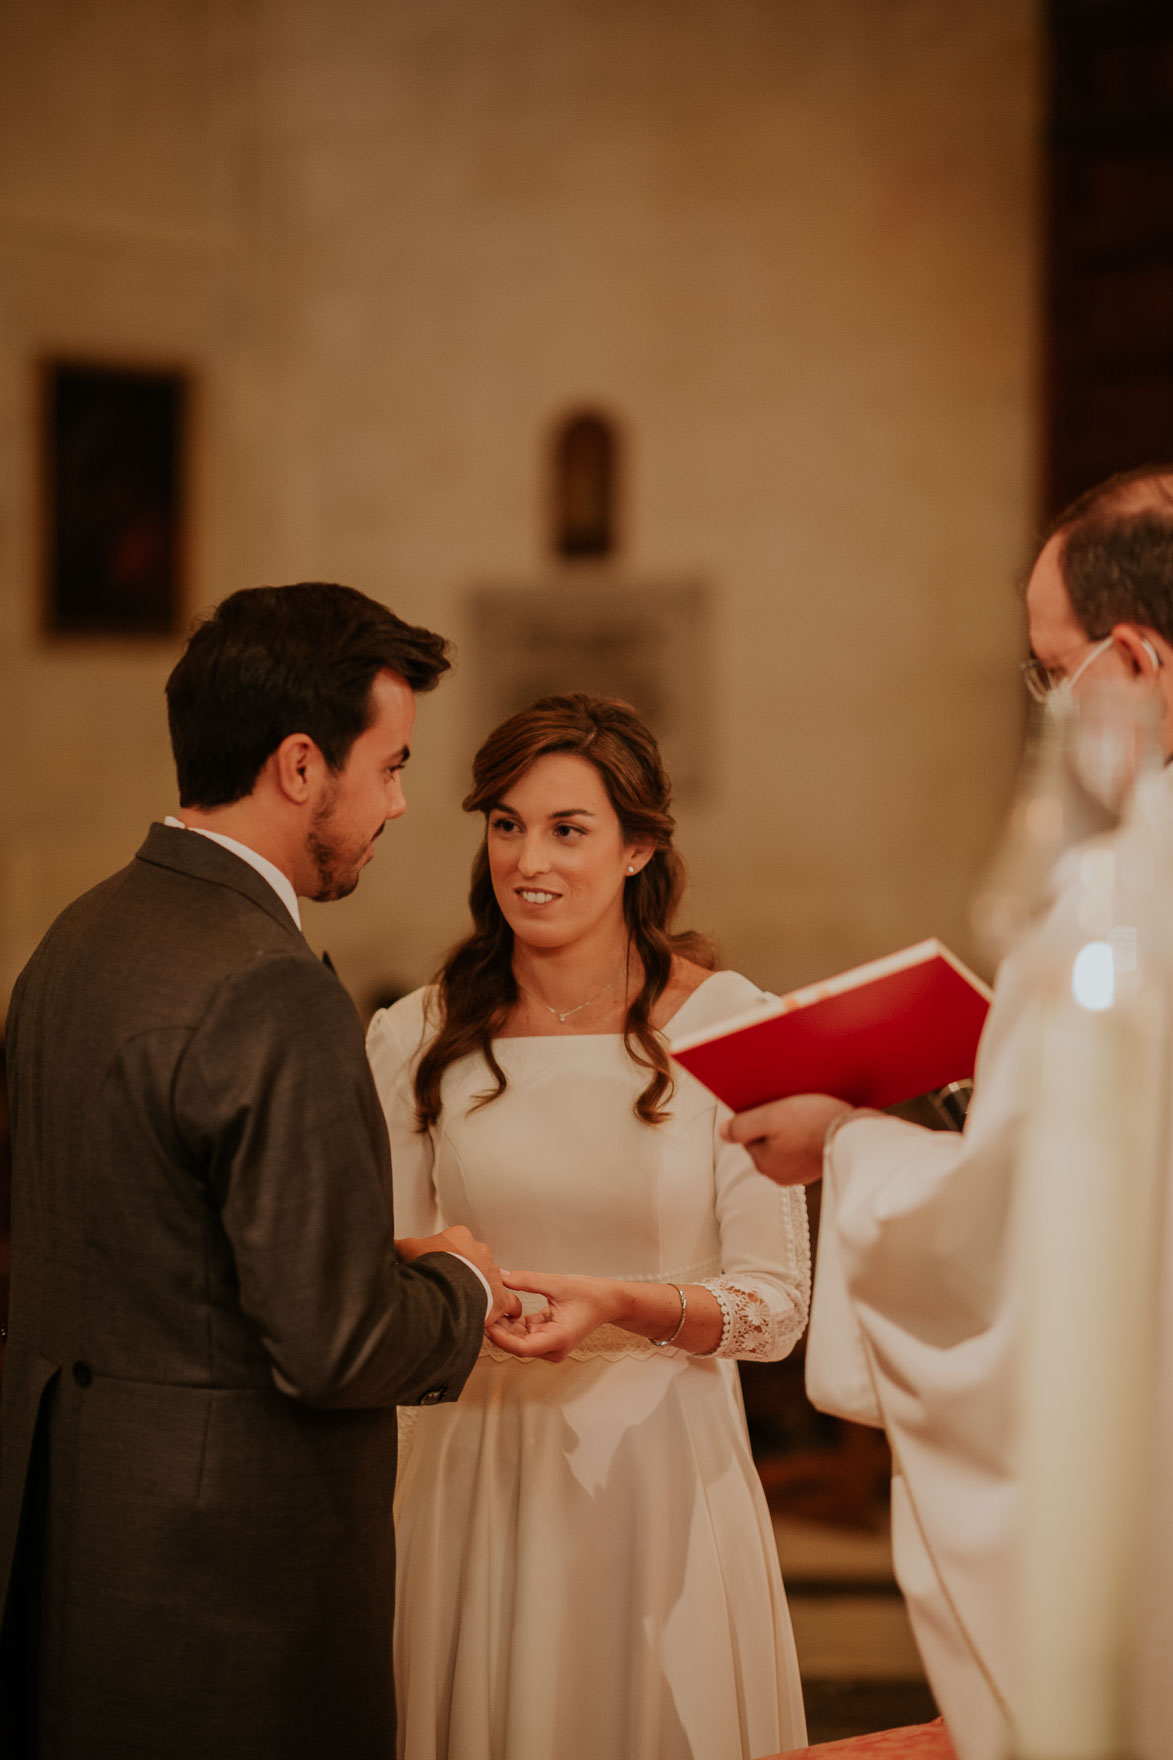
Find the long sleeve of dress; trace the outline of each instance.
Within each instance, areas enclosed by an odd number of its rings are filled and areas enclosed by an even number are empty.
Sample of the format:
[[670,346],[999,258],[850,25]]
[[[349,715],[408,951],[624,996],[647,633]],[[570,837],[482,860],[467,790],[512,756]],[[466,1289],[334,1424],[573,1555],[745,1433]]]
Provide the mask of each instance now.
[[723,1331],[714,1355],[765,1361],[781,1360],[793,1349],[806,1327],[810,1299],[811,1257],[805,1193],[801,1188],[781,1189],[760,1175],[742,1146],[725,1142],[718,1134],[719,1124],[730,1115],[726,1108],[716,1107],[713,1118],[714,1181],[721,1256],[721,1274],[701,1281],[717,1300],[723,1315]]
[[431,1136],[415,1129],[414,1069],[427,1030],[424,1006],[400,1006],[378,1011],[371,1019],[365,1045],[389,1133],[397,1233],[402,1237],[429,1237],[443,1228],[433,1182],[434,1151]]

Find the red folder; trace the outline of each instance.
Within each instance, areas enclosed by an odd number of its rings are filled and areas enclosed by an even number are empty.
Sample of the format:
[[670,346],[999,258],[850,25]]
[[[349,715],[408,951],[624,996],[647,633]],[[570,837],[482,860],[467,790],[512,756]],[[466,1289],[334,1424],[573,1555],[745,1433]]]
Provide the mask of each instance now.
[[885,1108],[973,1075],[978,1043],[992,997],[989,988],[937,940],[931,939],[793,993],[753,1011],[669,1042],[671,1055],[736,1112],[796,1093],[817,1092],[838,1096],[858,1106]]

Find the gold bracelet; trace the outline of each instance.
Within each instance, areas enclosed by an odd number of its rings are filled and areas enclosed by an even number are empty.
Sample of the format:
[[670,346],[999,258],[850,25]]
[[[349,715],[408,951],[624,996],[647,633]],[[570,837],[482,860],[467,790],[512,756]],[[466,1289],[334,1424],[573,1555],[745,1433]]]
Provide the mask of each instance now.
[[687,1304],[684,1290],[679,1286],[671,1285],[676,1291],[680,1298],[681,1306],[680,1318],[674,1330],[668,1337],[658,1340],[653,1339],[648,1341],[657,1348],[662,1348],[672,1345],[684,1326],[687,1308]]

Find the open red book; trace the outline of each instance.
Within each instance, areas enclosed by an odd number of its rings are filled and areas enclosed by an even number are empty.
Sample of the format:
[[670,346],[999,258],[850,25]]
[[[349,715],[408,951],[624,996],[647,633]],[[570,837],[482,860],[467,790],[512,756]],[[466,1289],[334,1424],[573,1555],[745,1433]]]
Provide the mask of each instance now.
[[797,1093],[818,1092],[841,1097],[859,1106],[888,1107],[973,1075],[978,1043],[991,999],[990,989],[937,940],[931,939],[790,994],[770,1004],[669,1042],[671,1055],[736,1112]]

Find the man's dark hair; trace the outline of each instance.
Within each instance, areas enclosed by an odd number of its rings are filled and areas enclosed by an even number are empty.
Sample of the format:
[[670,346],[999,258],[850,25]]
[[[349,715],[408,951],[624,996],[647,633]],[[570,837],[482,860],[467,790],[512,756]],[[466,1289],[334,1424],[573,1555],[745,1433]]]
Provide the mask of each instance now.
[[399,673],[414,692],[430,691],[450,665],[447,642],[432,631],[405,623],[384,606],[348,586],[315,582],[241,590],[228,597],[194,630],[166,685],[169,725],[182,806],[209,808],[228,804],[250,794],[265,761],[288,735],[301,732],[314,740],[332,770],[341,770],[355,740],[371,722],[370,686],[383,668]]
[[1118,474],[1080,496],[1054,519],[1044,541],[1060,533],[1062,539],[1058,562],[1073,612],[1090,638],[1099,640],[1121,621],[1150,628],[1173,643],[1173,464],[1146,466]]

